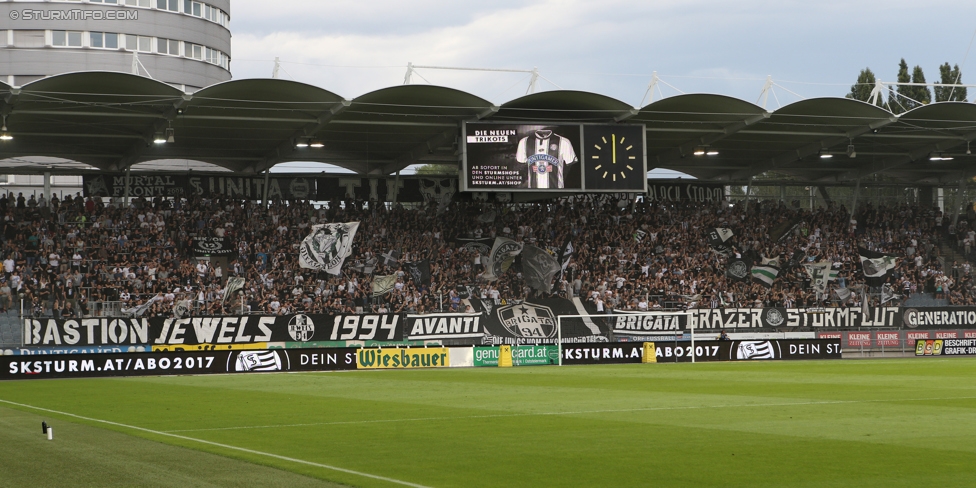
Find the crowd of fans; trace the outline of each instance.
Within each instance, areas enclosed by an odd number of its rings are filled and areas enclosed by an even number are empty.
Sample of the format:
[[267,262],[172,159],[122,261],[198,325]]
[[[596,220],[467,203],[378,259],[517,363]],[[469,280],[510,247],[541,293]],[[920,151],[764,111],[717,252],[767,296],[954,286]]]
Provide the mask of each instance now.
[[[967,260],[973,256],[975,233],[964,217],[954,225],[936,209],[907,206],[883,207],[864,205],[852,216],[844,206],[831,205],[811,211],[777,201],[738,203],[665,203],[587,195],[542,203],[505,204],[474,202],[404,206],[335,201],[315,206],[308,202],[273,202],[268,208],[257,202],[222,199],[135,199],[128,203],[75,196],[48,200],[9,196],[1,197],[3,275],[0,279],[0,309],[24,308],[25,313],[63,317],[95,315],[137,307],[154,299],[145,316],[173,316],[175,303],[188,304],[193,315],[386,312],[422,313],[470,310],[470,298],[507,302],[545,293],[526,287],[519,261],[496,281],[485,281],[482,255],[459,244],[458,239],[505,237],[546,249],[559,256],[570,242],[575,251],[565,269],[554,278],[551,294],[590,301],[600,311],[698,307],[823,306],[860,306],[865,296],[875,304],[925,291],[960,305],[976,304],[969,260],[943,263],[939,244],[957,245]],[[338,276],[299,267],[297,247],[315,223],[360,221],[352,253]],[[770,289],[758,283],[733,281],[725,275],[729,256],[714,252],[705,236],[711,228],[729,228],[735,233],[732,254],[758,263],[764,258],[779,258],[780,273]],[[882,294],[864,285],[857,246],[900,256]],[[191,239],[196,236],[223,237],[239,251],[228,259],[200,259],[192,254]],[[828,292],[817,295],[802,264],[827,260],[839,271]],[[404,264],[426,260],[430,263],[430,284],[412,279]],[[372,276],[397,274],[394,290],[374,298]],[[223,298],[227,277],[244,277],[243,292]]]

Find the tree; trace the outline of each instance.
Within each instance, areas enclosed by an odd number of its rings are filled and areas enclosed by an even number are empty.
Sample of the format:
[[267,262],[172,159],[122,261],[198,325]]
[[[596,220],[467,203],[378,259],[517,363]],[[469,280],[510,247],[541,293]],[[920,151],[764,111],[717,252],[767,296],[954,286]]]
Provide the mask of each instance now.
[[[897,97],[893,93],[889,95],[889,110],[895,114],[902,113],[915,107],[910,99],[912,97],[911,86],[898,85],[896,89]],[[902,58],[899,64],[899,69],[897,79],[897,83],[907,83],[911,82],[906,61]]]
[[931,103],[932,98],[931,93],[927,86],[902,85],[901,83],[926,83],[923,71],[920,66],[915,66],[910,76],[906,62],[903,57],[899,64],[899,69],[897,78],[898,84],[897,91],[898,97],[893,101],[889,99],[890,110],[895,114],[905,112],[926,104]]
[[[932,102],[932,94],[927,86],[912,86],[913,99],[919,103],[915,106],[926,105]],[[917,65],[913,68],[912,77],[912,83],[922,84],[926,83],[925,77],[922,68]]]
[[[869,102],[872,90],[874,89],[876,82],[875,74],[868,68],[864,68],[860,73],[855,84],[851,86],[851,90],[849,94],[846,95],[846,98],[868,102]],[[875,104],[878,106],[882,106],[882,98],[879,96]]]
[[457,166],[437,164],[427,164],[416,168],[416,174],[420,175],[435,176],[455,176],[458,174],[458,170]]
[[[966,87],[956,86],[951,87],[947,86],[941,86],[934,89],[936,102],[951,101],[966,101],[967,96]],[[944,85],[958,85],[962,83],[960,70],[958,64],[951,68],[948,62],[947,62],[939,67],[941,78],[940,82]]]

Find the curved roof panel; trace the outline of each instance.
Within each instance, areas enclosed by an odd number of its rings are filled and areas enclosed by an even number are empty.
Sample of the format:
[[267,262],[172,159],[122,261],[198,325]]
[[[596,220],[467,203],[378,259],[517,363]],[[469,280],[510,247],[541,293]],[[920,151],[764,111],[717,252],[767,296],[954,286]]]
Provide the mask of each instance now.
[[[245,174],[259,172],[284,161],[310,161],[328,163],[364,174],[389,174],[412,164],[458,164],[460,157],[458,132],[462,121],[644,124],[650,168],[668,168],[712,181],[745,182],[759,173],[807,182],[847,182],[881,173],[894,182],[948,184],[976,174],[965,146],[976,137],[976,105],[958,102],[934,103],[897,116],[881,108],[858,101],[839,98],[819,98],[800,101],[771,112],[746,101],[720,95],[692,94],[665,98],[636,109],[619,100],[596,93],[566,90],[541,92],[514,99],[498,107],[475,95],[451,88],[426,85],[401,85],[378,90],[350,100],[312,85],[277,79],[246,79],[220,83],[190,94],[145,77],[113,72],[87,72],[58,75],[32,82],[19,89],[0,83],[0,106],[14,140],[0,143],[0,159],[42,155],[81,162],[78,166],[34,166],[33,171],[71,172],[84,164],[115,172],[128,167],[181,170],[191,160]],[[5,172],[32,172],[30,161],[10,160]],[[695,149],[707,146],[714,155],[695,156]],[[172,134],[172,142],[155,145],[152,141]]]
[[530,94],[510,101],[502,105],[497,113],[490,120],[517,122],[527,120],[561,122],[601,122],[612,121],[620,116],[630,115],[634,108],[626,103],[607,96],[583,91],[557,90]]

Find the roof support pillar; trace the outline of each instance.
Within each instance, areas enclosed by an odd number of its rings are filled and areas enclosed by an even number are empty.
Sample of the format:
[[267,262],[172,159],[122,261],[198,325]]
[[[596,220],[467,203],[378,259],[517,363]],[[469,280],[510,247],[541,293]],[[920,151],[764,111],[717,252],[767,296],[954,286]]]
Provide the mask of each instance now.
[[956,200],[956,204],[954,209],[953,222],[952,220],[954,226],[957,225],[959,217],[962,211],[964,194],[966,190],[967,178],[960,178],[958,191]]
[[824,185],[819,185],[818,184],[817,189],[820,195],[824,200],[826,203],[830,203],[831,201],[830,197]]
[[270,167],[265,169],[263,190],[262,201],[266,209],[269,207],[268,196],[269,189]]
[[124,189],[123,208],[128,208],[129,204],[130,191],[131,169],[131,165],[125,167]]

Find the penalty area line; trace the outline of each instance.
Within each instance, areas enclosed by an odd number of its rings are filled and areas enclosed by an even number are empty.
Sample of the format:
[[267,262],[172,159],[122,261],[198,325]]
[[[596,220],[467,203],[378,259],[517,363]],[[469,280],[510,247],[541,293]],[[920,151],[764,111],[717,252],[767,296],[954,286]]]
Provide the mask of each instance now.
[[0,403],[46,412],[93,422],[101,423],[163,436],[205,444],[218,447],[281,460],[301,464],[317,467],[387,482],[400,485],[418,488],[430,488],[426,486],[396,479],[334,466],[255,450],[181,435],[111,421],[83,416],[71,413],[0,399]]

